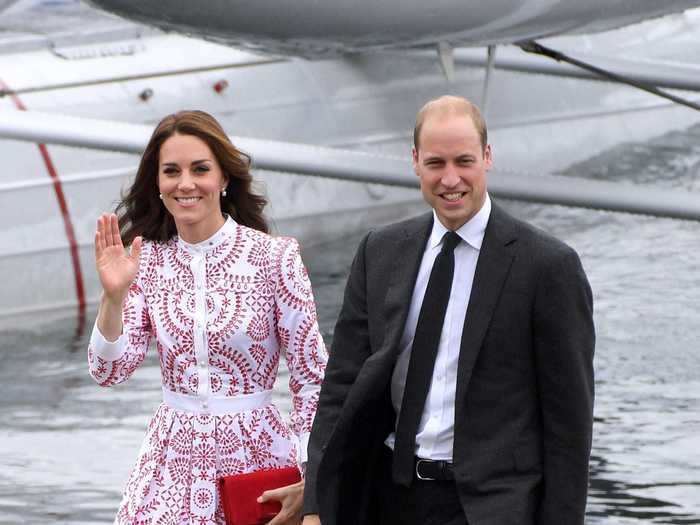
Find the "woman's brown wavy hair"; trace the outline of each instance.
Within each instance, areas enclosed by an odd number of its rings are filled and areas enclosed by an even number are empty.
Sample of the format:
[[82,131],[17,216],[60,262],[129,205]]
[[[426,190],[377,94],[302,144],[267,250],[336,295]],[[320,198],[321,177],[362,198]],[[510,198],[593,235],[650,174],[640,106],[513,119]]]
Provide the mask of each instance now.
[[144,239],[165,242],[177,234],[174,219],[160,200],[157,186],[160,148],[167,139],[175,134],[195,136],[204,141],[214,154],[227,181],[227,197],[220,196],[222,212],[228,214],[238,223],[268,233],[269,227],[262,212],[267,202],[266,198],[253,192],[251,186],[250,157],[237,149],[232,143],[218,122],[210,115],[202,111],[188,110],[166,116],[156,127],[141,158],[134,182],[116,208],[123,243],[129,246],[135,237],[141,235]]

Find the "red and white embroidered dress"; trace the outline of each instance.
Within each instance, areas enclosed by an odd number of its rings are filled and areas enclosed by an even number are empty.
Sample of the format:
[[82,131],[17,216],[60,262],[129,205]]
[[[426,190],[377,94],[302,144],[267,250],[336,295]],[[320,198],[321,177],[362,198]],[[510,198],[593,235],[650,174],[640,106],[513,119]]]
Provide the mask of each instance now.
[[[165,243],[147,242],[143,244],[139,272],[131,286],[123,310],[123,333],[115,343],[106,341],[95,325],[88,350],[89,372],[102,387],[126,381],[143,360],[151,337],[155,338],[160,361],[164,400],[151,420],[135,467],[130,476],[115,522],[119,524],[221,524],[225,522],[217,491],[217,477],[227,475],[302,464],[306,459],[306,449],[327,359],[325,346],[319,332],[311,287],[294,238],[272,237],[228,220],[212,238],[194,245],[175,238]],[[290,373],[289,386],[292,396],[292,410],[289,425],[270,401],[281,353],[285,355]]]

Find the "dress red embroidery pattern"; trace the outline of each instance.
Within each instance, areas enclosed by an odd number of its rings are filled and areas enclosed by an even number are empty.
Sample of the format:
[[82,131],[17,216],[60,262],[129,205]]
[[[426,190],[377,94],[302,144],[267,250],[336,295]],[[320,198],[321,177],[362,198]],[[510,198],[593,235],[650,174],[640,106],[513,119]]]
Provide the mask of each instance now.
[[93,333],[88,351],[89,372],[102,387],[126,381],[143,360],[151,339],[155,336],[164,389],[200,399],[240,396],[270,391],[274,383],[281,355],[285,356],[290,373],[289,387],[292,395],[292,414],[287,424],[273,404],[237,413],[218,414],[186,412],[161,403],[149,425],[137,461],[126,486],[115,524],[224,524],[216,481],[221,476],[298,464],[300,437],[310,432],[327,357],[325,347],[319,332],[311,286],[294,238],[274,238],[229,220],[213,238],[194,246],[175,239],[165,243],[144,242],[139,274],[130,288],[123,312],[124,331],[115,357],[99,334]]

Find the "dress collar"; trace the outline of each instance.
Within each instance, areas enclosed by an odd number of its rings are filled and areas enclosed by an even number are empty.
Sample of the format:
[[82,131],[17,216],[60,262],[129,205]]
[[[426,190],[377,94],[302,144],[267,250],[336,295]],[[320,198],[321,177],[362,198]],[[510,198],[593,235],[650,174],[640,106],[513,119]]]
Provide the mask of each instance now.
[[210,237],[198,243],[189,243],[178,236],[177,241],[178,244],[182,249],[191,254],[207,252],[217,247],[227,240],[234,237],[237,224],[230,216],[226,216],[225,223]]
[[[489,195],[487,193],[485,200],[481,208],[472,218],[459,228],[456,232],[462,239],[475,249],[480,250],[482,245],[486,227],[488,222],[491,210],[491,203]],[[433,209],[433,226],[429,241],[429,246],[433,248],[439,245],[448,229],[440,222],[435,211]]]

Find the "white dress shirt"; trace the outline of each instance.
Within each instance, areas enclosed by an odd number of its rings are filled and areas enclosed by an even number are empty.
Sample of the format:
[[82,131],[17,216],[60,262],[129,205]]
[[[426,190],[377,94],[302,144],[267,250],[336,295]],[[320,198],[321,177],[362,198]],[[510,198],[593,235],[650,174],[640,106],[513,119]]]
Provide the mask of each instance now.
[[[453,439],[457,372],[461,338],[478,258],[491,210],[491,198],[487,195],[483,206],[476,215],[456,231],[463,241],[458,244],[454,252],[455,261],[453,282],[445,316],[430,387],[416,437],[416,455],[427,459],[451,461],[453,454]],[[434,212],[433,228],[425,249],[415,284],[408,316],[400,342],[401,352],[394,368],[391,383],[391,394],[393,406],[398,415],[401,406],[414,336],[421,307],[434,261],[441,250],[442,239],[447,230]],[[393,449],[395,434],[391,433],[385,443]]]

